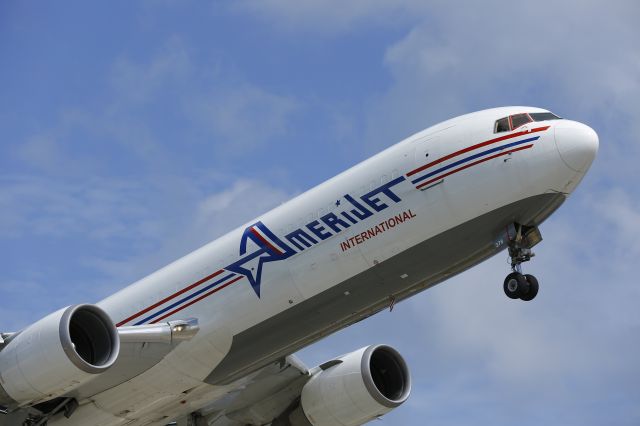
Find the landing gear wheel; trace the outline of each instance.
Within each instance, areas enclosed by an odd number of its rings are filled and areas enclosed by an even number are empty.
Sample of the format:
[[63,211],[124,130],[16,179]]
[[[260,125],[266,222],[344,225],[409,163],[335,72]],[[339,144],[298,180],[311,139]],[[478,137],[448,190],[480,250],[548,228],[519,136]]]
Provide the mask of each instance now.
[[518,272],[511,273],[505,278],[503,288],[505,293],[509,298],[513,299],[517,299],[529,293],[529,288],[530,286],[525,277],[525,276]]
[[528,274],[524,275],[524,277],[529,284],[529,288],[528,292],[520,297],[521,300],[526,301],[530,301],[534,299],[538,293],[539,287],[538,281],[535,276]]

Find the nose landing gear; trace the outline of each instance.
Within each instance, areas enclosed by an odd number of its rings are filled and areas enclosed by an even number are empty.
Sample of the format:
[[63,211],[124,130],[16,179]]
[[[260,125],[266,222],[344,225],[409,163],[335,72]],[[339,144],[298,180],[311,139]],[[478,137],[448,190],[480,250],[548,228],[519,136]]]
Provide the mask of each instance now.
[[512,272],[505,278],[503,288],[506,295],[512,299],[520,299],[524,301],[529,301],[534,299],[538,293],[539,287],[538,281],[533,275],[527,274],[523,274],[521,264],[530,260],[535,255],[530,249],[543,239],[537,227],[528,227],[517,224],[511,224],[506,231],[506,238],[509,253]]

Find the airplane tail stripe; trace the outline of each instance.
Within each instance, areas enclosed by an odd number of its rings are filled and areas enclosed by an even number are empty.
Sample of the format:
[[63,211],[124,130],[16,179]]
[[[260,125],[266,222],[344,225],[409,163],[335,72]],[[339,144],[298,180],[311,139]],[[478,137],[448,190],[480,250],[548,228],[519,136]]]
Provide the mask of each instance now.
[[142,320],[136,323],[135,325],[140,325],[145,323],[166,312],[199,295],[214,287],[215,287],[233,277],[238,274],[230,273],[224,277],[210,284],[187,296],[158,311],[153,314],[148,316]]
[[241,276],[237,276],[237,277],[230,281],[218,287],[217,287],[201,296],[178,308],[152,321],[151,324],[154,324],[196,303],[204,299],[230,285],[245,277]]
[[422,183],[415,188],[421,189],[439,180],[456,173],[476,165],[490,160],[495,158],[515,152],[531,148],[533,144],[522,146],[517,148],[499,153],[482,159],[453,170]]
[[209,280],[215,277],[224,272],[224,268],[209,275],[186,287],[181,290],[170,295],[150,306],[127,318],[115,325],[118,327],[122,326],[148,312],[156,308],[174,298],[181,295]]
[[537,132],[541,132],[547,130],[551,126],[544,126],[542,127],[534,128],[528,131],[522,131],[492,139],[476,144],[452,153],[417,168],[407,173],[406,176],[409,177],[436,165],[453,158],[479,148],[509,139]]
[[489,154],[509,148],[519,145],[538,140],[540,136],[534,136],[536,137],[528,138],[523,140],[492,148],[488,150],[477,153],[442,167],[413,180],[412,183],[415,184],[447,170],[458,166],[464,163],[471,161]]

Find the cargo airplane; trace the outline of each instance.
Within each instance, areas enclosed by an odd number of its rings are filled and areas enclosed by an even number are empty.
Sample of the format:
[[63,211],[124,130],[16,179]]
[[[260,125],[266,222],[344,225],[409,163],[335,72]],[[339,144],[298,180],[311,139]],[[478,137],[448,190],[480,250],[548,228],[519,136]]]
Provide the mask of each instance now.
[[523,273],[521,265],[533,257],[532,248],[542,239],[538,226],[558,209],[581,181],[595,157],[599,143],[597,134],[588,126],[534,107],[503,107],[468,114],[442,122],[413,135],[97,303],[67,306],[16,332],[0,333],[0,425],[110,426],[123,425],[281,425],[302,426],[361,425],[405,403],[411,392],[411,379],[407,365],[397,350],[385,344],[372,344],[308,369],[294,354],[298,350],[466,270],[500,252],[507,251],[512,267],[502,286],[508,298],[529,301],[535,298],[540,286],[535,276]]

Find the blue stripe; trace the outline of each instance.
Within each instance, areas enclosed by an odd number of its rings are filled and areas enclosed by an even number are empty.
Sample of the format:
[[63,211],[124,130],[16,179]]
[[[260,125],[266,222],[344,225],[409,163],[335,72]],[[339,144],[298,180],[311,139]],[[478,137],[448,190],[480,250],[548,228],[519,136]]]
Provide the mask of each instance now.
[[135,325],[139,325],[143,324],[152,319],[168,311],[189,300],[224,282],[228,279],[236,275],[235,273],[231,273],[223,278],[195,292],[172,304],[153,314],[134,324]]
[[462,164],[476,159],[483,156],[529,142],[534,141],[540,138],[540,136],[534,137],[497,147],[475,154],[450,164],[442,167],[434,171],[420,177],[412,181],[413,185],[421,181]]

